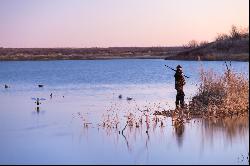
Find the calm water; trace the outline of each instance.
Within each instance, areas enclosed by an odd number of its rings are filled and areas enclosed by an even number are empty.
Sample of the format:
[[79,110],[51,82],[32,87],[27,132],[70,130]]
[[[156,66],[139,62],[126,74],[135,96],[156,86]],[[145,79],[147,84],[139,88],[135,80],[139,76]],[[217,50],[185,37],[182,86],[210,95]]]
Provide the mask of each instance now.
[[[190,76],[184,89],[186,93],[185,99],[187,102],[197,89],[199,81],[199,72],[201,68],[212,69],[221,74],[226,68],[224,62],[165,61],[161,60],[86,60],[84,61],[32,61],[0,62],[0,131],[1,135],[0,146],[0,164],[112,164],[244,164],[248,163],[247,157],[249,150],[249,125],[248,118],[234,119],[228,119],[221,121],[206,121],[198,119],[194,119],[182,126],[176,127],[169,118],[161,119],[163,127],[153,121],[154,116],[150,116],[149,127],[144,122],[148,120],[137,108],[167,109],[174,108],[175,93],[173,71],[165,68],[164,64],[174,67],[179,64],[183,66],[185,75]],[[128,113],[133,113],[135,119],[142,116],[144,123],[139,128],[133,127],[127,127],[121,135]],[[249,68],[249,62],[232,62],[233,69],[238,72],[244,72],[248,78]],[[103,127],[103,121],[114,121],[114,117],[120,120],[116,128]],[[33,97],[45,98],[37,112]],[[10,88],[4,90],[4,84],[8,84]],[[132,101],[127,101],[125,97],[133,97]],[[37,84],[43,84],[44,88],[38,88]],[[119,99],[118,94],[122,94],[123,98]],[[54,93],[51,99],[49,94]],[[88,124],[87,128],[84,123]]]

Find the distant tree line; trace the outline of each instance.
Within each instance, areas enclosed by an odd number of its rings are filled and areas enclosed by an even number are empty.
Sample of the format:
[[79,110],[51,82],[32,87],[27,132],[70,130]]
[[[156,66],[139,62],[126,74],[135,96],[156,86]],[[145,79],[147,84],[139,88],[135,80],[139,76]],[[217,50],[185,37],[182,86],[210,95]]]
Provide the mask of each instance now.
[[196,48],[201,46],[205,46],[210,42],[206,41],[203,41],[199,42],[196,40],[192,40],[190,41],[185,45],[182,46],[185,48]]
[[244,38],[249,38],[249,27],[245,28],[240,28],[234,25],[232,25],[231,29],[229,33],[229,34],[222,33],[217,35],[217,38],[216,36],[215,41],[231,40],[236,40]]
[[[215,42],[219,42],[231,40],[232,41],[242,39],[249,39],[249,27],[245,28],[241,28],[234,25],[232,25],[231,29],[228,34],[224,33],[219,33],[215,38]],[[192,40],[187,43],[188,44],[183,45],[184,48],[195,48],[205,46],[210,42],[206,41],[203,41],[199,42],[196,40]]]

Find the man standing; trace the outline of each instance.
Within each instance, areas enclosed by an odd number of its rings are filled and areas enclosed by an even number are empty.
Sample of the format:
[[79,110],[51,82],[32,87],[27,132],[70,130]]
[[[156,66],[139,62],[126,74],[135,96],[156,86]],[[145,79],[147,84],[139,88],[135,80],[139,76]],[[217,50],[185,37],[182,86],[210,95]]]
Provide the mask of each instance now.
[[179,107],[180,104],[181,108],[184,108],[184,99],[185,93],[184,95],[183,87],[185,84],[186,83],[184,77],[182,70],[182,68],[179,64],[176,68],[177,69],[175,75],[174,74],[175,80],[175,89],[177,90],[176,101],[176,108],[180,108]]

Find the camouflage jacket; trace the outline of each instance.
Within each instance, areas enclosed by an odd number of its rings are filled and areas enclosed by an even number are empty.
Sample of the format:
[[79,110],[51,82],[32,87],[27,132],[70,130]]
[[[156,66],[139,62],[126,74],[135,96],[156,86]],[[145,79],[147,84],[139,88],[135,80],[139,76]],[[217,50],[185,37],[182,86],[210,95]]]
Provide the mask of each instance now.
[[175,78],[175,89],[178,90],[183,90],[183,87],[185,84],[186,83],[182,72],[177,70],[174,76]]

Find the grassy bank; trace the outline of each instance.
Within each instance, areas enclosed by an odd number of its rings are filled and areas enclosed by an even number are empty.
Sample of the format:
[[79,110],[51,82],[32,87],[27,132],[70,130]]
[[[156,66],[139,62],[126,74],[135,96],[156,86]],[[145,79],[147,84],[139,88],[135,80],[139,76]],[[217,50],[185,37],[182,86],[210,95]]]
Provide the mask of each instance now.
[[208,60],[212,61],[216,60],[221,61],[219,60],[227,61],[225,60],[234,61],[249,61],[249,28],[240,28],[233,25],[232,25],[231,29],[228,34],[218,34],[215,38],[215,40],[211,42],[203,41],[199,42],[195,40],[191,40],[188,44],[183,46],[188,49],[174,55],[164,58],[167,60],[181,60],[179,59],[186,60]]
[[167,60],[181,60],[179,59],[186,60],[197,60],[218,61],[249,61],[249,38],[244,38],[240,39],[227,39],[220,41],[216,41],[200,46],[194,48],[190,48],[182,52],[176,54],[176,55],[171,56],[164,58]]

